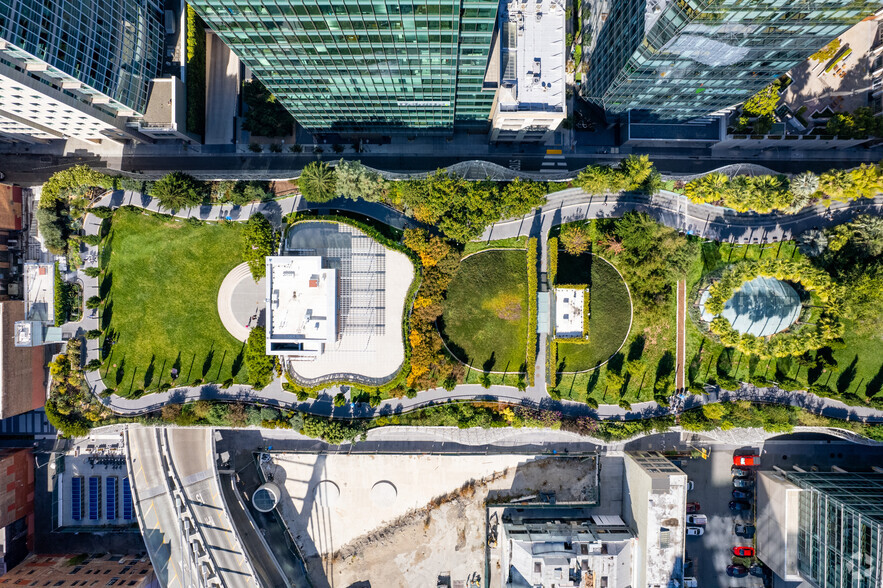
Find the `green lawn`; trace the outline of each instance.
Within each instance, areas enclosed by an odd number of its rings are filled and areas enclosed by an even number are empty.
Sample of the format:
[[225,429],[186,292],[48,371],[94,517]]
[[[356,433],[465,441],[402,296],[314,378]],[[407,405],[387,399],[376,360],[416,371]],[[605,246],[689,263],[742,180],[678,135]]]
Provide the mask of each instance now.
[[628,334],[631,315],[631,306],[626,285],[614,268],[600,257],[587,254],[572,257],[562,251],[559,255],[559,262],[556,283],[565,284],[589,284],[589,302],[588,343],[570,343],[562,341],[558,342],[558,370],[562,372],[575,372],[592,368],[609,359],[619,348]]
[[457,357],[479,370],[516,372],[522,370],[526,360],[526,342],[528,314],[526,252],[522,250],[488,251],[471,256],[463,261],[449,286],[440,325],[447,344]]
[[[883,390],[883,327],[874,325],[855,325],[847,321],[842,346],[836,349],[826,349],[809,353],[813,358],[819,353],[828,355],[837,362],[837,370],[807,369],[791,358],[760,360],[726,348],[703,334],[692,321],[687,320],[687,347],[688,375],[691,385],[700,386],[720,376],[747,382],[752,376],[779,381],[784,377],[794,380],[804,389],[813,384],[827,385],[837,392],[855,394],[861,399],[873,396]],[[703,254],[692,269],[688,281],[688,287],[691,291],[705,273],[725,267],[729,262],[770,257],[797,258],[801,255],[791,241],[778,244],[760,245],[737,245],[710,243],[703,244]]]
[[114,216],[110,235],[105,241],[102,255],[103,275],[102,291],[107,292],[107,301],[102,317],[103,324],[117,337],[102,371],[106,384],[125,397],[139,390],[157,390],[160,385],[171,382],[170,373],[173,368],[179,369],[178,383],[189,383],[198,380],[221,382],[231,378],[244,382],[243,344],[232,337],[221,324],[217,309],[218,288],[228,272],[242,261],[242,228],[240,224],[195,226],[184,222],[152,217],[139,212],[119,210]]

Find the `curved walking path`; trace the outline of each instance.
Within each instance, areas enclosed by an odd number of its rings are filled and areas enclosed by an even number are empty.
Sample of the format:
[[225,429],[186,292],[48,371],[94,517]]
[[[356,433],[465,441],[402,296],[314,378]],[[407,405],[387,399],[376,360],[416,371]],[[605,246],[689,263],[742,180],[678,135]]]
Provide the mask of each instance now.
[[[316,415],[348,418],[400,413],[431,405],[454,401],[475,400],[499,401],[558,410],[569,416],[587,416],[607,420],[633,420],[666,415],[717,401],[748,400],[797,406],[827,417],[883,424],[883,411],[867,407],[852,407],[841,402],[807,393],[744,385],[736,392],[709,387],[707,394],[688,396],[675,407],[661,407],[655,401],[634,403],[628,412],[614,405],[602,405],[596,411],[584,404],[570,401],[552,401],[545,390],[545,336],[540,336],[535,370],[537,382],[522,393],[511,387],[497,386],[459,385],[452,393],[440,388],[420,392],[417,398],[387,399],[375,408],[362,404],[333,407],[333,397],[338,391],[348,392],[348,387],[326,389],[317,399],[299,402],[294,394],[283,390],[280,378],[260,391],[242,384],[223,389],[214,384],[179,388],[131,399],[113,394],[101,397],[106,388],[98,370],[86,373],[86,380],[101,402],[119,414],[136,415],[158,409],[169,403],[196,401],[200,399],[251,402],[298,410]],[[819,206],[808,208],[796,215],[743,213],[704,204],[691,204],[684,196],[670,192],[650,196],[628,193],[592,197],[575,187],[550,194],[546,204],[521,218],[498,222],[484,231],[483,240],[523,236],[538,237],[540,272],[547,272],[547,258],[544,249],[548,232],[553,226],[570,221],[619,216],[628,211],[644,211],[666,225],[711,239],[742,242],[769,242],[785,240],[810,228],[843,223],[859,213],[883,213],[883,197],[834,204],[828,209]],[[244,221],[259,211],[278,228],[282,225],[284,214],[316,208],[321,212],[342,210],[371,217],[398,228],[421,226],[394,209],[375,203],[340,199],[318,206],[303,202],[298,196],[242,206],[222,205],[202,205],[174,212],[175,217],[215,221],[219,220]],[[106,194],[95,205],[114,207],[130,205],[165,214],[154,199],[135,192],[113,191]],[[77,276],[84,282],[84,300],[98,289],[98,279],[85,276],[81,269]],[[86,234],[97,234],[102,220],[88,213],[83,221]],[[98,340],[88,340],[84,361],[98,358]],[[98,328],[98,320],[85,314],[77,328]],[[86,266],[97,265],[98,249],[90,246]]]

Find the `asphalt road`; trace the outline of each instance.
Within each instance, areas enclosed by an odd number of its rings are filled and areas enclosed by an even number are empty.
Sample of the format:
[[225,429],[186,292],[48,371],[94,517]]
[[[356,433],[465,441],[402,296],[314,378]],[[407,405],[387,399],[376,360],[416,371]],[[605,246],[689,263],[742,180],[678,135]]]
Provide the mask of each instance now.
[[[430,152],[390,153],[325,153],[318,157],[313,154],[244,154],[222,153],[203,154],[175,151],[166,154],[132,155],[104,159],[88,152],[73,153],[65,156],[33,154],[22,152],[3,154],[2,171],[8,175],[7,181],[27,186],[43,183],[55,172],[76,164],[84,163],[94,167],[148,172],[157,171],[218,172],[219,177],[227,177],[232,173],[241,178],[267,178],[294,177],[309,163],[318,159],[333,161],[341,158],[359,160],[369,167],[399,173],[414,173],[430,171],[464,161],[483,160],[508,168],[516,160],[522,171],[538,172],[546,158],[545,151],[531,150],[524,153],[510,149],[501,149],[489,153],[447,150]],[[851,168],[863,163],[876,162],[881,156],[873,151],[849,153],[836,157],[837,153],[820,153],[807,158],[776,157],[770,154],[755,157],[748,153],[718,157],[707,154],[692,156],[652,153],[651,157],[659,172],[675,174],[701,173],[729,164],[757,163],[783,173],[794,173],[808,170],[820,172],[833,168]],[[616,165],[623,155],[581,154],[565,154],[566,169],[574,171],[591,164]]]

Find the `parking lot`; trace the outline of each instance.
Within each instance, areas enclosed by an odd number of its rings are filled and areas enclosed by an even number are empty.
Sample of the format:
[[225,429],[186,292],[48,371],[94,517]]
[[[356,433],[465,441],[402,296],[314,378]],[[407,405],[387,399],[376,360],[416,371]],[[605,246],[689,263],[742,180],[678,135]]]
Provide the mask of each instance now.
[[[693,563],[692,571],[688,570],[685,575],[696,577],[699,587],[763,587],[762,579],[751,576],[737,578],[727,577],[726,567],[733,563],[732,548],[738,545],[753,546],[753,540],[736,537],[733,526],[738,522],[753,523],[753,511],[740,516],[734,515],[727,504],[733,499],[731,493],[733,489],[731,471],[733,450],[715,447],[706,460],[699,459],[683,460],[680,467],[694,483],[694,489],[688,493],[688,502],[699,502],[701,507],[699,512],[706,515],[708,519],[703,536],[687,538],[686,555]],[[738,450],[739,453],[750,453],[748,448]]]
[[685,459],[680,462],[680,467],[694,483],[694,489],[688,493],[688,502],[700,502],[700,512],[708,517],[704,535],[687,538],[686,555],[692,562],[692,570],[685,571],[685,576],[696,576],[699,588],[715,586],[728,587],[763,587],[762,579],[751,576],[740,578],[727,577],[726,569],[733,561],[733,547],[739,545],[754,546],[754,540],[735,536],[734,527],[737,522],[753,523],[753,510],[742,516],[734,515],[729,508],[733,489],[731,469],[734,453],[744,455],[753,453],[761,455],[761,466],[753,470],[771,470],[775,466],[788,470],[795,465],[805,469],[830,470],[834,465],[849,470],[866,470],[870,464],[883,463],[883,447],[858,445],[816,434],[800,434],[780,437],[767,441],[762,448],[747,446],[736,448],[724,446],[712,446],[708,459]]

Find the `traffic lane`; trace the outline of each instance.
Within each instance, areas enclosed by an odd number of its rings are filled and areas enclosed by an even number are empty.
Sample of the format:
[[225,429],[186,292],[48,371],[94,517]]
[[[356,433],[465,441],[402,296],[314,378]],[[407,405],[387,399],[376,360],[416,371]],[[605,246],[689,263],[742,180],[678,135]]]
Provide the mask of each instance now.
[[[737,588],[752,587],[757,585],[754,578],[731,578],[726,575],[726,567],[732,563],[732,549],[743,540],[734,534],[735,523],[751,520],[751,514],[744,517],[733,514],[729,508],[733,488],[731,472],[733,451],[726,449],[716,449],[712,447],[708,460],[694,459],[684,461],[681,468],[694,483],[694,490],[687,493],[688,501],[700,503],[700,512],[708,518],[704,535],[688,538],[686,549],[687,555],[693,562],[692,575],[696,577],[699,586],[721,586]],[[744,447],[740,453],[749,451]]]
[[804,469],[815,469],[829,472],[833,465],[849,470],[867,471],[871,465],[883,463],[883,445],[879,446],[857,444],[820,434],[801,434],[781,437],[765,441],[761,455],[761,470],[771,470],[775,465],[788,471],[795,465]]

